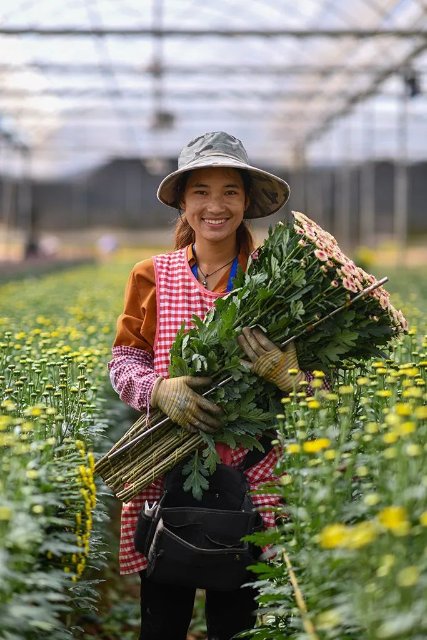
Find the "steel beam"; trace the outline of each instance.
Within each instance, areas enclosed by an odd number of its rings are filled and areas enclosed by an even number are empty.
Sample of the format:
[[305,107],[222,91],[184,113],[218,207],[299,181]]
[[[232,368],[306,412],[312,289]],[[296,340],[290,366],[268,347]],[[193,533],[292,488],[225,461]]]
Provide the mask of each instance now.
[[[292,90],[280,90],[262,91],[254,89],[227,89],[229,88],[210,90],[203,89],[191,90],[165,90],[165,99],[182,100],[214,100],[218,104],[218,98],[245,98],[247,102],[252,99],[271,101],[272,100],[299,100],[304,101],[319,98],[319,90],[316,86],[313,90],[304,91]],[[6,88],[1,89],[0,98],[20,98],[46,96],[69,97],[83,98],[90,97],[96,98],[100,97],[128,99],[145,99],[151,103],[153,97],[144,89],[105,87],[84,89],[76,88],[63,88],[47,87],[42,90],[38,89],[34,91],[26,89]],[[351,98],[354,94],[350,91],[343,91],[338,94],[341,99]],[[380,94],[387,97],[395,97],[399,95],[396,91],[388,91]],[[332,96],[324,94],[324,99],[329,101]],[[246,105],[242,103],[242,110]]]
[[266,38],[279,38],[283,37],[302,38],[344,38],[363,39],[380,37],[407,38],[426,37],[426,31],[422,29],[275,29],[271,30],[260,29],[228,30],[214,29],[164,29],[142,28],[84,28],[50,27],[40,28],[34,27],[2,26],[0,30],[0,35],[9,36],[31,36],[54,37],[58,36],[75,37],[111,36],[126,37],[202,37],[245,38],[249,37]]
[[[386,65],[339,65],[335,64],[329,65],[297,65],[244,65],[240,64],[228,65],[207,65],[201,66],[177,65],[164,65],[160,67],[149,65],[135,65],[119,63],[114,63],[114,71],[125,75],[136,76],[161,74],[165,76],[170,75],[183,75],[189,77],[203,75],[227,75],[231,76],[248,74],[252,75],[259,74],[263,76],[288,75],[311,75],[322,76],[337,73],[348,75],[363,74],[369,75],[383,71]],[[63,75],[88,75],[99,74],[109,69],[104,64],[82,63],[53,63],[34,60],[24,64],[14,64],[0,63],[0,72],[27,72],[32,69],[50,73],[57,73]],[[427,73],[427,67],[423,68],[417,67],[417,73]]]
[[[366,66],[323,65],[269,65],[265,67],[258,65],[207,65],[202,68],[186,66],[165,65],[160,68],[155,68],[151,65],[131,65],[119,63],[114,63],[114,71],[122,74],[139,77],[146,74],[179,75],[189,76],[208,75],[230,75],[259,74],[264,76],[285,75],[326,75],[339,72],[352,75],[356,73],[365,74],[371,74],[381,71],[383,67],[377,66]],[[99,74],[106,68],[101,64],[52,63],[32,61],[25,64],[10,64],[0,63],[0,72],[27,72],[32,69],[50,73],[57,73],[63,75],[88,75]],[[427,69],[417,69],[421,73],[425,73]]]

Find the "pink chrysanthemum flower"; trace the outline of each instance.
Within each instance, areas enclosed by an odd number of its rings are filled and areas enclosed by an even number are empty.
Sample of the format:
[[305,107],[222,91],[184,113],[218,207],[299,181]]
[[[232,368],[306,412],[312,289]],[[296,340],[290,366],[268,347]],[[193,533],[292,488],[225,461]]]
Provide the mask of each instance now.
[[306,237],[310,240],[315,243],[317,240],[317,235],[312,230],[308,228],[304,228],[304,233]]
[[333,253],[332,257],[339,263],[343,265],[345,265],[347,263],[348,259],[342,252],[342,251],[336,248]]
[[359,292],[358,291],[357,287],[353,279],[349,277],[344,277],[342,280],[342,284],[346,289],[355,293]]
[[[313,243],[314,255],[322,264],[319,268],[326,274],[328,269],[336,269],[336,278],[331,281],[331,287],[337,287],[342,286],[350,292],[357,293],[363,290],[366,286],[374,284],[378,281],[374,276],[355,264],[349,257],[345,255],[338,245],[335,237],[301,212],[292,212],[296,222],[294,229],[297,234],[303,236],[298,243],[301,247],[309,247],[309,242]],[[396,330],[407,330],[408,324],[401,311],[397,311],[390,303],[390,294],[382,287],[377,287],[370,295],[389,316],[392,323]],[[347,294],[348,299],[351,295]]]
[[296,220],[301,223],[306,222],[311,222],[311,220],[306,216],[303,213],[294,211],[295,212],[292,212]]
[[326,246],[324,242],[321,239],[317,238],[316,241],[316,246],[319,250],[320,249],[324,250]]
[[345,266],[346,266],[346,268],[352,276],[357,277],[358,275],[358,268],[355,263],[351,260],[348,260]]
[[356,275],[357,275],[354,271],[354,270],[349,263],[345,263],[340,269],[340,272],[344,275],[348,277],[353,277]]
[[372,274],[367,274],[367,272],[365,277],[366,279],[370,284],[374,284],[377,280]]
[[328,232],[323,230],[323,236],[324,240],[335,246],[337,246],[337,242],[334,236]]
[[356,277],[351,277],[351,283],[355,285],[357,290],[361,292],[364,288],[364,284]]
[[328,260],[328,256],[326,252],[320,249],[316,249],[314,252],[315,257],[319,260],[326,262]]

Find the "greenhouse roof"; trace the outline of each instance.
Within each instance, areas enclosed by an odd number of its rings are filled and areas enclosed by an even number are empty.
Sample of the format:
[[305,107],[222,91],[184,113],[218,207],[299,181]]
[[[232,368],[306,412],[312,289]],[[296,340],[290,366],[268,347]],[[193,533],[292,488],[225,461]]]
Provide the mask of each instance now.
[[33,172],[42,177],[84,170],[114,157],[144,157],[160,163],[163,157],[175,157],[184,144],[204,131],[225,130],[242,139],[252,160],[291,167],[303,161],[322,163],[380,157],[399,157],[403,151],[410,160],[425,159],[427,132],[426,72],[427,68],[427,3],[423,0],[301,0],[297,3],[289,0],[218,0],[204,3],[194,0],[120,0],[77,0],[68,3],[49,0],[3,0],[0,12],[1,90],[0,99],[0,128],[3,140],[2,170],[20,166],[22,151],[29,148]]

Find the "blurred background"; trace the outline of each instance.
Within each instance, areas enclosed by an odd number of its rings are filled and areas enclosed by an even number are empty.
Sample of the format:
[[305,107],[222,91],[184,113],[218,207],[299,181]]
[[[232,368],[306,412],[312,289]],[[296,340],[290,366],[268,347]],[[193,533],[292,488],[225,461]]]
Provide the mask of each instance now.
[[175,168],[178,152],[190,139],[207,131],[224,130],[242,139],[252,163],[283,176],[291,184],[292,196],[284,211],[253,226],[261,239],[269,225],[293,209],[304,211],[334,234],[345,250],[411,264],[426,260],[427,212],[427,2],[423,0],[267,0],[202,2],[194,0],[79,0],[60,2],[49,0],[2,0],[0,13],[0,265],[3,270],[23,264],[105,257],[126,247],[170,246],[175,212],[156,201],[156,189],[162,177]]

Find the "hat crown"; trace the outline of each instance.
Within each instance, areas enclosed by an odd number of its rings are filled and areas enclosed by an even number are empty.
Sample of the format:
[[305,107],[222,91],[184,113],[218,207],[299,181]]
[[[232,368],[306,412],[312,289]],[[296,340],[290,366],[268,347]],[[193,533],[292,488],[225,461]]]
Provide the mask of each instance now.
[[241,141],[233,136],[225,132],[210,132],[198,137],[194,139],[182,149],[178,159],[178,168],[181,169],[198,161],[203,158],[215,156],[226,156],[244,164],[248,164],[249,162],[247,153]]

